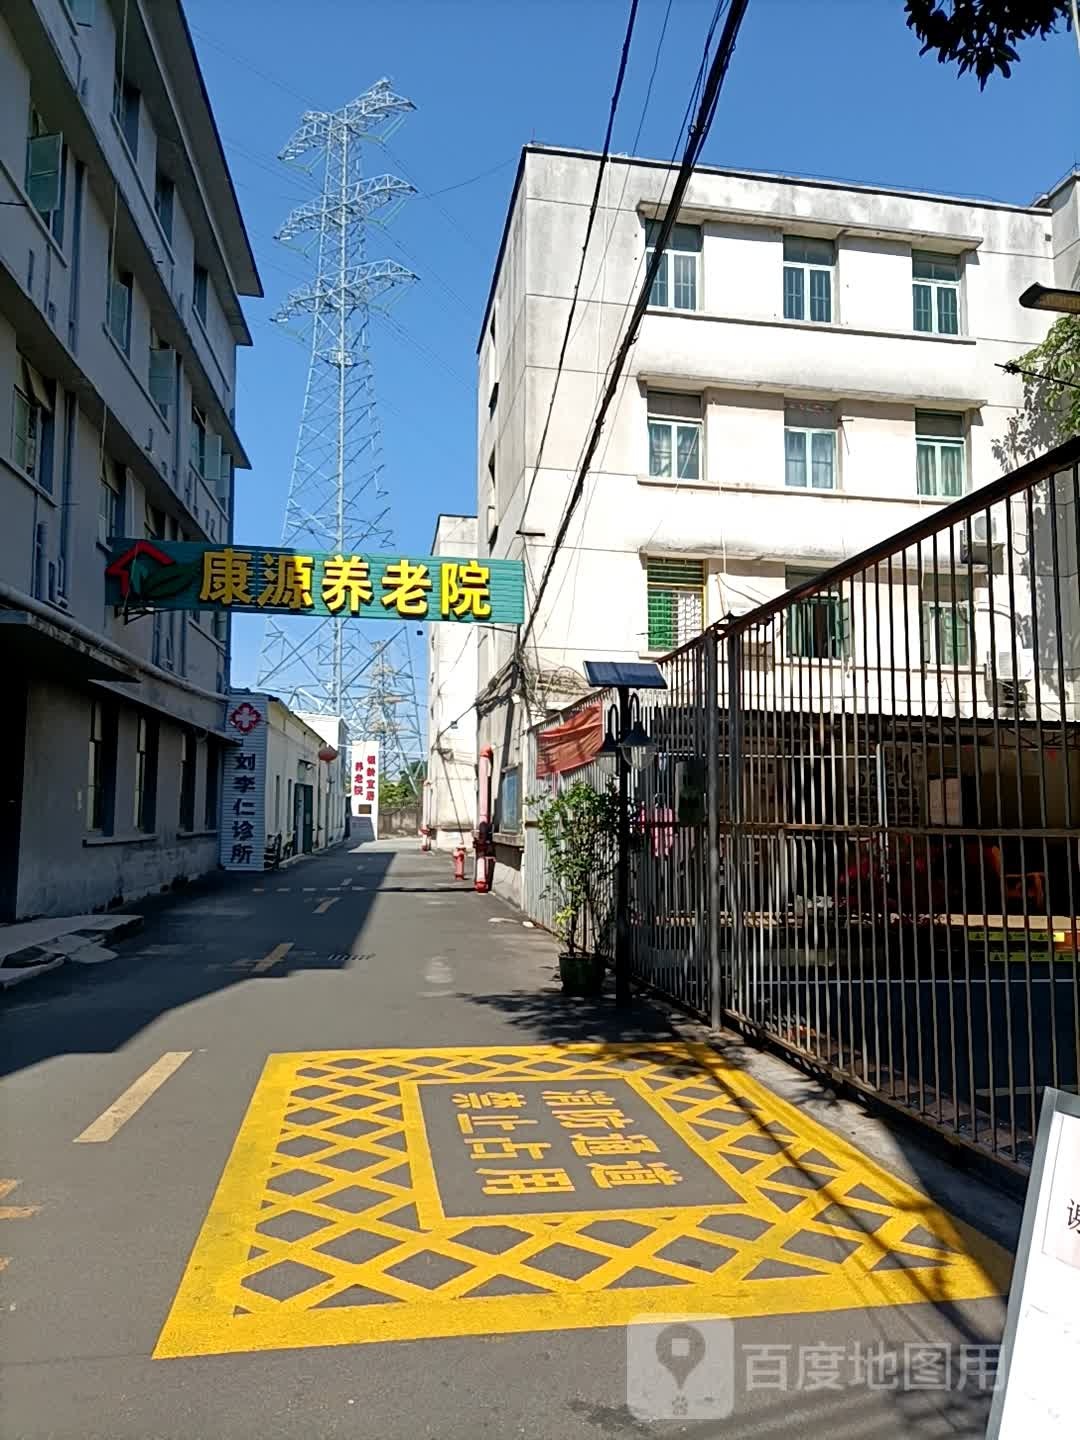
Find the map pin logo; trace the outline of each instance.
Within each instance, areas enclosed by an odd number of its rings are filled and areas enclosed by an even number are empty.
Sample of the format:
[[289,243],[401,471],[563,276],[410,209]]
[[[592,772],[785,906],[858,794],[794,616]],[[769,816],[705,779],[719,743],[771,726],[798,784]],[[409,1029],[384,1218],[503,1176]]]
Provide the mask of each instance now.
[[666,1326],[657,1336],[655,1348],[657,1359],[675,1380],[678,1388],[681,1392],[686,1381],[704,1357],[706,1348],[705,1340],[698,1328],[688,1323],[677,1323]]

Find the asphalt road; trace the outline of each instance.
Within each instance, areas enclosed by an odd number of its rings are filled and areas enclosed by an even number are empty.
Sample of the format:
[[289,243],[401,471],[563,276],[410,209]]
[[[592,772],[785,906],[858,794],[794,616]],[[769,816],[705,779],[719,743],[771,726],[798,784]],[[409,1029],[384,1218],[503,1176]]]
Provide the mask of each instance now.
[[[350,1054],[401,1046],[421,1055],[447,1047],[527,1047],[598,1041],[641,1042],[641,1059],[676,1038],[664,1014],[642,1005],[615,1023],[609,1003],[565,1002],[553,980],[554,944],[497,900],[453,884],[449,859],[390,844],[337,851],[259,880],[233,878],[146,908],[146,927],[108,965],[60,970],[5,995],[0,1013],[0,1257],[0,1435],[9,1440],[311,1440],[315,1437],[466,1440],[490,1434],[568,1440],[640,1435],[894,1437],[982,1436],[989,1398],[973,1357],[999,1338],[1004,1306],[987,1285],[950,1304],[927,1303],[917,1237],[906,1260],[876,1266],[890,1278],[853,1305],[841,1271],[805,1270],[823,1301],[795,1314],[795,1281],[759,1291],[712,1281],[709,1314],[739,1313],[732,1332],[707,1332],[717,1394],[730,1382],[730,1419],[714,1394],[714,1417],[644,1421],[628,1409],[627,1306],[663,1312],[650,1285],[667,1285],[662,1309],[674,1317],[703,1313],[677,1267],[604,1310],[578,1294],[574,1269],[559,1271],[569,1329],[531,1303],[524,1283],[483,1322],[450,1320],[439,1338],[372,1339],[339,1295],[340,1333],[313,1329],[310,1340],[267,1341],[260,1317],[299,1312],[271,1281],[243,1307],[220,1299],[245,1264],[267,1263],[236,1235],[269,1205],[258,1145],[291,1135],[285,1155],[303,1156],[310,1131],[334,1122],[293,1109],[280,1123],[270,1056],[281,1073],[310,1075],[311,1108],[347,1075]],[[806,1166],[789,1189],[787,1208],[801,1204],[798,1186],[825,1185],[829,1169],[857,1162],[835,1158],[831,1130],[799,1141]],[[191,1334],[204,1327],[203,1353],[160,1354],[167,1321],[181,1292]],[[977,1225],[998,1203],[946,1176],[949,1209]],[[395,1090],[370,1090],[388,1122],[386,1147],[407,1150],[415,1184],[418,1151],[400,1129]],[[882,1152],[886,1169],[851,1175],[876,1194],[899,1169],[934,1188],[932,1169]],[[815,1100],[803,1106],[862,1144],[848,1111]],[[411,1304],[413,1334],[443,1323],[435,1299]],[[766,1142],[763,1124],[757,1147],[791,1160],[795,1139]],[[878,1371],[857,1366],[874,1344],[887,1359]],[[949,1273],[968,1275],[954,1235]],[[673,1070],[670,1085],[693,1085],[694,1072]],[[454,1112],[432,1119],[426,1125],[453,1130]],[[686,1341],[664,1340],[677,1363]],[[462,1087],[483,1064],[457,1070]],[[452,1142],[431,1160],[438,1175]],[[757,1161],[744,1155],[730,1179]],[[542,1087],[526,1081],[529,1106]]]

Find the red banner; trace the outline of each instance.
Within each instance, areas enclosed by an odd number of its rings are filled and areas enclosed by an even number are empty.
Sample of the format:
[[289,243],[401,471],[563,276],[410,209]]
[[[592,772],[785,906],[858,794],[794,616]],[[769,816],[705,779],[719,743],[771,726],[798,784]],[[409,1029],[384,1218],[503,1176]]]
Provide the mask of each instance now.
[[591,760],[599,749],[603,739],[603,712],[600,703],[579,711],[562,724],[541,733],[538,738],[537,778],[542,778],[549,775],[575,769]]

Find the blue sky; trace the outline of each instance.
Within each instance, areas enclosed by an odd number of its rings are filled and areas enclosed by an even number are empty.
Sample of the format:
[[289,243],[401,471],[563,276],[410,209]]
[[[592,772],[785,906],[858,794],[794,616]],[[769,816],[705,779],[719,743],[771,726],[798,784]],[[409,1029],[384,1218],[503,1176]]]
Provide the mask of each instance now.
[[[471,513],[475,507],[475,342],[521,144],[530,141],[600,148],[629,0],[244,0],[184,0],[266,290],[266,300],[246,303],[255,346],[241,355],[238,420],[254,469],[238,476],[237,536],[252,543],[275,543],[280,532],[306,371],[305,349],[269,322],[286,292],[305,279],[305,262],[271,238],[287,212],[314,191],[314,182],[274,159],[306,107],[336,109],[385,74],[418,108],[390,140],[391,155],[372,154],[371,173],[397,169],[420,191],[369,245],[369,258],[392,257],[422,277],[373,331],[386,465],[399,542],[405,552],[427,554],[438,512]],[[959,193],[1025,203],[1080,161],[1080,57],[1071,33],[1027,44],[1011,79],[992,78],[986,89],[920,53],[897,0],[752,0],[703,158],[708,163]],[[670,157],[715,0],[674,0],[637,154]],[[612,149],[632,149],[668,0],[642,0]],[[261,628],[255,617],[236,618],[234,679],[254,684]]]

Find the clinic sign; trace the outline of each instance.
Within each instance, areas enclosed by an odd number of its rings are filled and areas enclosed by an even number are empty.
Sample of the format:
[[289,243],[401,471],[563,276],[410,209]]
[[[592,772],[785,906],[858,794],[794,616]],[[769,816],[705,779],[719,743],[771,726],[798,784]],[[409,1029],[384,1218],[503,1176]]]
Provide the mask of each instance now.
[[232,545],[218,546],[197,542],[122,539],[112,542],[106,573],[106,603],[129,611],[204,610],[245,613],[313,615],[319,617],[467,623],[521,623],[524,619],[524,581],[522,561],[301,551]]
[[269,697],[242,692],[228,696],[224,730],[232,743],[225,749],[219,859],[225,870],[263,872],[266,841],[265,806]]

